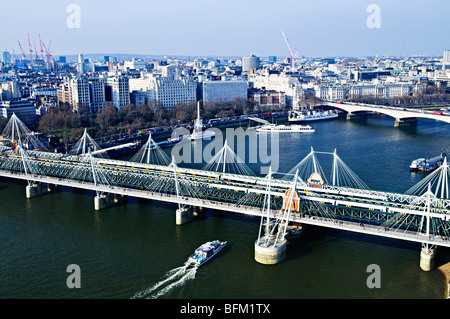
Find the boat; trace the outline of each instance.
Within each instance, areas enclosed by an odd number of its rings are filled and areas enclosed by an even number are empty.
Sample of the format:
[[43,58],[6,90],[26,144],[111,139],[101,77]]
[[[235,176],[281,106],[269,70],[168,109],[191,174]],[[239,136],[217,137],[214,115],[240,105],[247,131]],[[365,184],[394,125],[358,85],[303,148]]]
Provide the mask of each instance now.
[[310,133],[315,132],[315,129],[308,125],[281,125],[271,124],[268,124],[257,127],[256,130],[257,132],[268,133],[278,132],[283,133]]
[[413,160],[410,166],[410,170],[413,171],[414,171],[418,170],[420,165],[425,161],[425,158],[420,158]]
[[297,111],[293,111],[289,112],[288,120],[291,123],[307,122],[312,121],[327,120],[334,119],[338,117],[338,113],[335,112],[331,110],[327,110],[329,111],[303,111],[299,112]]
[[441,166],[446,156],[444,153],[440,155],[433,158],[424,160],[421,164],[420,162],[418,169],[422,171],[431,171]]
[[203,124],[202,120],[200,116],[200,102],[198,102],[197,107],[197,119],[195,120],[193,133],[189,136],[189,140],[193,140],[210,139],[215,136],[215,132],[210,130],[204,131],[203,130]]
[[201,266],[209,260],[221,250],[227,244],[227,240],[222,242],[218,240],[207,242],[203,244],[194,251],[194,254],[189,257],[186,263],[191,266],[197,267],[197,268]]

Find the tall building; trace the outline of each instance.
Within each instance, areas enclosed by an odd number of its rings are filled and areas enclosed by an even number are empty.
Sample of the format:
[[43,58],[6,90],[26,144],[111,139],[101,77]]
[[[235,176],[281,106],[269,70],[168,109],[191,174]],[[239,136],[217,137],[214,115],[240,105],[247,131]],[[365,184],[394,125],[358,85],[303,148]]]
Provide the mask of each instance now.
[[1,57],[1,62],[5,64],[10,64],[11,62],[11,56],[9,52],[7,51],[3,51],[1,54],[0,59]]
[[130,104],[130,95],[129,82],[129,78],[125,76],[114,76],[116,77],[111,77],[107,79],[107,85],[111,87],[112,101],[113,105],[119,109],[124,106]]
[[105,83],[103,79],[95,78],[91,78],[93,79],[89,79],[90,101],[90,112],[92,113],[96,113],[101,110],[106,99],[105,92]]
[[450,64],[450,50],[445,50],[443,54],[443,64]]
[[259,68],[260,63],[260,59],[254,55],[249,55],[251,56],[246,56],[242,58],[242,72],[249,72],[250,70]]
[[80,112],[89,110],[90,102],[90,96],[89,83],[85,78],[77,77],[78,78],[73,78],[69,80],[70,93],[70,97],[72,108],[74,112]]

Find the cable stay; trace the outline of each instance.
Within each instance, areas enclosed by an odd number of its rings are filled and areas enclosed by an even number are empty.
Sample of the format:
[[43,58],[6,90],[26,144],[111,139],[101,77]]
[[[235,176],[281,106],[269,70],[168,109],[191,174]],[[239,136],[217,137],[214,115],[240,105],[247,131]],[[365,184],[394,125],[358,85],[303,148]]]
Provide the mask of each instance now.
[[109,157],[106,152],[100,152],[101,148],[95,140],[87,133],[86,127],[82,136],[72,149],[69,151],[69,155],[71,155],[88,156],[90,151],[92,152],[91,156],[95,155],[102,158],[109,158]]
[[150,133],[147,141],[140,149],[130,160],[132,162],[160,165],[167,166],[171,163],[170,157],[164,152],[156,142],[152,138]]
[[450,199],[449,186],[450,172],[450,168],[448,164],[447,157],[445,157],[442,165],[416,184],[406,191],[406,194],[416,195],[419,196],[425,193],[430,186],[430,190],[434,195],[435,197],[443,199]]
[[19,118],[14,112],[4,129],[2,133],[3,138],[15,149],[20,143],[24,149],[31,150],[35,150],[44,151],[48,152],[48,150],[33,132],[29,130],[23,122]]
[[245,163],[228,145],[227,140],[225,140],[224,146],[220,150],[202,169],[203,170],[213,171],[225,173],[240,174],[240,175],[255,176],[255,174]]
[[[287,173],[284,175],[283,179],[288,180],[291,178],[298,169],[300,184],[306,185],[306,181],[310,183],[311,176],[315,176],[320,175],[321,184],[327,184],[333,186],[346,187],[369,190],[369,188],[342,160],[337,154],[335,149],[334,153],[326,152],[320,152],[316,151],[311,147],[310,153]],[[326,179],[326,175],[323,170],[317,158],[317,154],[324,154],[333,156],[332,170],[330,176],[330,182]]]

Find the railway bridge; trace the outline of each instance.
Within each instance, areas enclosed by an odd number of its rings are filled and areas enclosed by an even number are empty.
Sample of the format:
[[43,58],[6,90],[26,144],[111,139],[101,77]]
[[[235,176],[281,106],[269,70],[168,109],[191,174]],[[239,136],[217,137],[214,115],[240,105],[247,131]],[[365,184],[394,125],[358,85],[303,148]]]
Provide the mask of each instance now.
[[[94,210],[105,209],[115,203],[113,197],[130,196],[172,203],[176,205],[176,223],[180,225],[195,219],[195,208],[206,208],[256,216],[261,219],[258,236],[255,242],[255,258],[259,263],[274,264],[281,262],[286,257],[286,236],[299,230],[299,225],[307,224],[415,242],[422,244],[420,263],[421,268],[426,271],[433,269],[436,246],[450,247],[450,204],[448,182],[450,171],[446,158],[441,166],[404,194],[370,190],[339,157],[336,152],[318,152],[312,149],[308,155],[287,173],[277,177],[270,171],[267,176],[257,177],[242,163],[238,163],[236,155],[227,143],[203,169],[182,168],[159,149],[151,138],[130,161],[111,159],[96,145],[86,132],[70,154],[49,153],[14,114],[3,133],[3,144],[0,148],[0,176],[27,181],[26,198],[33,198],[46,192],[44,185],[56,189],[61,186],[90,190],[96,193],[94,200]],[[317,154],[328,154],[333,161],[331,178],[328,182],[317,158]],[[230,172],[229,165],[241,165],[239,173]]]

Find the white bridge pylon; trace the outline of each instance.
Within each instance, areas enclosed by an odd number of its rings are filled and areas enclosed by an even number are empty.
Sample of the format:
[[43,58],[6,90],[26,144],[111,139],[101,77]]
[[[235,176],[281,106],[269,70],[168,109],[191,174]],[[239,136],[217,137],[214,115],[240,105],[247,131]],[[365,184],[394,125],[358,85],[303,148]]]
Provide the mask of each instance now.
[[[333,186],[339,186],[356,188],[361,189],[369,189],[369,187],[347,166],[337,154],[336,149],[332,152],[323,152],[315,151],[312,146],[310,153],[301,161],[295,166],[285,175],[284,179],[290,179],[292,175],[294,175],[297,170],[299,171],[299,177],[304,185],[313,174],[318,177],[318,173],[321,179],[320,184],[327,184]],[[317,158],[317,154],[331,155],[333,157],[332,170],[330,176],[331,183],[328,181],[324,172]]]

